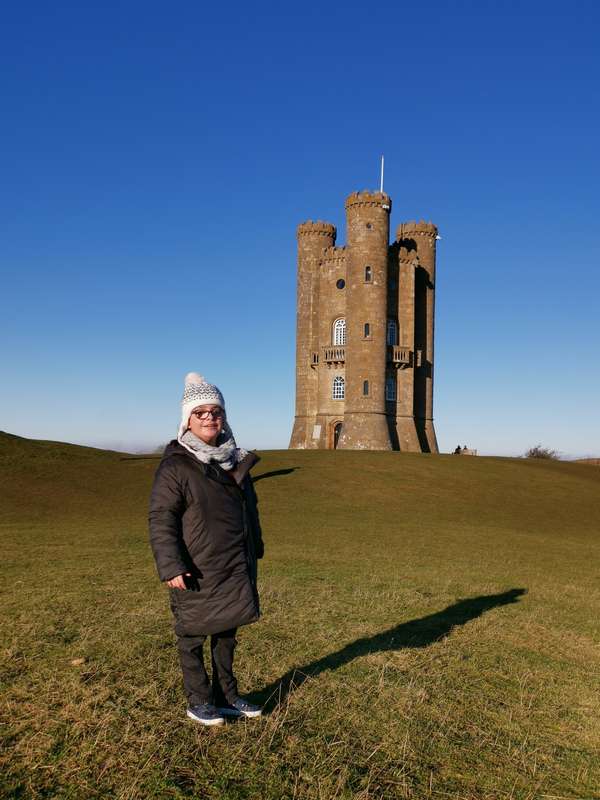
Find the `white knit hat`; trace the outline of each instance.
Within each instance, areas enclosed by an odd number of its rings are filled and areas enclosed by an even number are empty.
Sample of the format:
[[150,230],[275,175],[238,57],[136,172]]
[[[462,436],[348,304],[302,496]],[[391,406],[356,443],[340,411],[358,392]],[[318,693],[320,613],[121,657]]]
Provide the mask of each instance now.
[[194,409],[201,405],[210,404],[218,405],[225,410],[225,405],[223,396],[217,386],[206,382],[204,377],[195,372],[191,372],[186,375],[184,391],[182,401],[182,413],[181,422],[179,430],[179,437],[183,435],[189,426],[189,419],[191,414]]

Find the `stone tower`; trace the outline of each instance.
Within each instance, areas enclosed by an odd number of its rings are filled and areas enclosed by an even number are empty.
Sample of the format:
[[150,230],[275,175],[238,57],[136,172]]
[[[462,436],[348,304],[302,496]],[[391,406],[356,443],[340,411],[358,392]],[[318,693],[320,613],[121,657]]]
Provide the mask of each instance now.
[[296,410],[290,448],[401,450],[415,452],[439,452],[433,425],[433,351],[436,226],[431,223],[411,222],[398,225],[395,243],[389,244],[391,200],[386,193],[356,192],[346,198],[347,246],[335,247],[336,227],[326,222],[305,222],[298,227],[297,331],[296,350]]

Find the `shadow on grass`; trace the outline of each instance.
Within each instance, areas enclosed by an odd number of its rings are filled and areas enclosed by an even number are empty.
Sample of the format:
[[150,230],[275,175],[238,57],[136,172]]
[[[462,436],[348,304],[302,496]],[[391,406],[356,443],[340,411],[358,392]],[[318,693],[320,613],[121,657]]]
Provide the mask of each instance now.
[[133,461],[154,460],[154,461],[162,459],[162,453],[159,454],[151,455],[134,455],[122,456],[119,461]]
[[[300,467],[294,467],[292,468],[287,468],[264,473],[252,478],[252,482],[255,483],[263,479],[290,474]],[[127,455],[120,458],[121,461],[139,461],[150,460],[157,461],[162,459],[163,455],[162,453],[154,455],[153,454],[147,455]]]
[[361,638],[330,654],[302,666],[293,668],[270,684],[253,694],[254,698],[265,705],[267,710],[273,710],[284,703],[288,695],[297,689],[309,678],[314,678],[323,672],[335,670],[359,657],[380,652],[410,648],[423,648],[448,636],[453,628],[465,624],[494,608],[517,602],[527,591],[522,588],[516,588],[500,594],[477,597],[463,600],[433,614],[403,623],[373,636]]
[[295,471],[298,467],[288,468],[263,473],[255,477],[253,477],[252,482],[255,483],[263,479],[284,475],[287,475]]

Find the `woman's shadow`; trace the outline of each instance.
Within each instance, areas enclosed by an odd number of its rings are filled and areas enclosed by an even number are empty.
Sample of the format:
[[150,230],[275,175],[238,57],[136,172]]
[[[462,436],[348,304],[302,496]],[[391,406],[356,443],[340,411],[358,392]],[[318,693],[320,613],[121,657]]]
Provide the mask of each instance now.
[[299,467],[292,467],[290,468],[281,469],[260,474],[255,477],[253,477],[252,481],[254,484],[261,480],[268,478],[284,475],[287,475],[295,471]]
[[333,671],[359,657],[375,653],[406,648],[423,648],[448,636],[452,629],[465,624],[493,608],[517,602],[527,591],[522,588],[515,588],[503,593],[462,600],[440,611],[421,618],[405,622],[373,636],[361,638],[326,656],[299,667],[292,668],[282,676],[253,694],[253,699],[265,705],[267,709],[273,710],[284,703],[289,694],[297,689],[309,678],[313,678],[325,671]]

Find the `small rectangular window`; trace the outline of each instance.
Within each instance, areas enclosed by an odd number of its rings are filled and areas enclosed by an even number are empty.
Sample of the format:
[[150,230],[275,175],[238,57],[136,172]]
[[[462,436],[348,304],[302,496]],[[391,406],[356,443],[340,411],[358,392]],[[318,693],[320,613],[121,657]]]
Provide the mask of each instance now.
[[395,320],[388,320],[387,327],[387,345],[398,345],[397,337],[398,339],[398,329],[397,324]]
[[396,401],[396,383],[395,378],[391,377],[386,379],[386,401]]
[[370,323],[365,323],[364,326],[364,336],[365,338],[369,338],[370,336]]
[[363,396],[368,396],[369,394],[369,382],[370,381],[366,380],[364,381],[363,382]]

